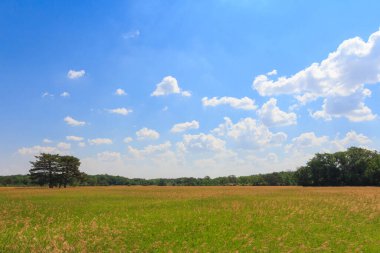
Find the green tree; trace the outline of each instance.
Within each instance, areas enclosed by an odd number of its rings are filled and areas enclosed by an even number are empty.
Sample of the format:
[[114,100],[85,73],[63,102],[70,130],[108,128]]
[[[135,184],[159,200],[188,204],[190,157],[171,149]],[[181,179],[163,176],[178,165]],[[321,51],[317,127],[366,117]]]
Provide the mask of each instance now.
[[54,186],[65,187],[69,184],[73,184],[82,182],[86,178],[85,174],[79,171],[80,161],[79,159],[73,156],[61,156],[57,154],[50,154],[42,153],[36,157],[35,155],[36,161],[30,162],[33,167],[29,170],[32,183],[37,184],[41,186],[48,184],[49,188],[53,188]]
[[31,181],[41,186],[48,184],[49,188],[53,188],[57,183],[57,175],[59,168],[59,155],[57,154],[51,154],[41,153],[40,155],[36,156],[35,155],[36,161],[35,161],[30,162],[32,166],[33,167],[29,170],[30,174]]
[[369,162],[368,167],[365,172],[365,176],[367,179],[370,185],[379,186],[380,186],[380,155],[378,154]]
[[79,170],[80,164],[81,164],[79,159],[73,156],[60,156],[59,159],[59,186],[63,185],[65,189],[69,183],[71,184],[75,181],[81,181],[82,179],[82,175],[80,171]]

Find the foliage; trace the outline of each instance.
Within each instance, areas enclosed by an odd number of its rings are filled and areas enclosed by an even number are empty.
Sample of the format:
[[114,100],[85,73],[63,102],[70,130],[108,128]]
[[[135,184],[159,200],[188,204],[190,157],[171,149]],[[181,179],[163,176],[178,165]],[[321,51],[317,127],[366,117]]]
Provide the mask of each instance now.
[[348,150],[331,154],[327,153],[321,154],[317,154],[308,162],[306,166],[300,167],[296,172],[297,184],[305,186],[380,186],[380,155],[375,151],[354,147],[348,148]]
[[77,181],[83,181],[85,175],[79,171],[80,162],[78,158],[71,156],[61,156],[57,154],[50,154],[42,153],[36,157],[35,155],[36,161],[30,162],[33,167],[29,170],[32,183],[42,186],[47,184],[51,188],[57,186],[61,187],[61,186],[65,187],[69,184],[73,184]]

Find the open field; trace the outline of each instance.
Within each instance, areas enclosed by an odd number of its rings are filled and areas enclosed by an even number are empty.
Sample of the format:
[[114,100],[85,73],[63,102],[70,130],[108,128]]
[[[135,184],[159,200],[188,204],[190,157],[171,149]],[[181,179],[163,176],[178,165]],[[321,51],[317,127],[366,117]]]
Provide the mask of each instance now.
[[0,188],[0,252],[158,252],[329,252],[380,252],[380,188],[363,187],[357,188],[247,187],[79,187],[64,189],[15,188]]

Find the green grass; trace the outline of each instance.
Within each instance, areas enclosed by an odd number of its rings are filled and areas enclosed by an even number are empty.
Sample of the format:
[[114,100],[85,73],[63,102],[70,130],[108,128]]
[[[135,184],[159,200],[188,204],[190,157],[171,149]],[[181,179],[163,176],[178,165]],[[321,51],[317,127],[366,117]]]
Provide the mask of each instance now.
[[380,252],[380,188],[313,188],[291,187],[93,187],[81,188],[68,189],[0,188],[0,252],[237,252]]

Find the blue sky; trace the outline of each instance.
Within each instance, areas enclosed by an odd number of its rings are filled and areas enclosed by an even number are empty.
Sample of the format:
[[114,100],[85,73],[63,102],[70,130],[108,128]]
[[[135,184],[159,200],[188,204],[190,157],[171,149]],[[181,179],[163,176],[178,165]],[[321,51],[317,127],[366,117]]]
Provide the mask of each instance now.
[[218,1],[0,1],[0,111],[2,120],[0,126],[0,174],[28,173],[30,159],[40,151],[74,155],[82,159],[82,169],[90,174],[104,173],[135,177],[159,177],[244,175],[294,169],[303,164],[316,152],[332,152],[354,145],[380,150],[380,140],[378,135],[380,107],[380,21],[378,1]]

